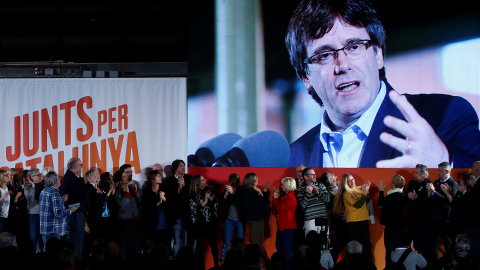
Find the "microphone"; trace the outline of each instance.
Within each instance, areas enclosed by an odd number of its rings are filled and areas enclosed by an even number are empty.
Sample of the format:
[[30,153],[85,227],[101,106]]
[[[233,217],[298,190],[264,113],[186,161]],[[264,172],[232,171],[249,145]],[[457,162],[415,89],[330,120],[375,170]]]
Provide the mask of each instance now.
[[240,140],[233,145],[232,149],[222,156],[216,159],[212,166],[215,167],[286,167],[289,160],[290,154],[289,144],[286,139],[279,133],[271,130],[266,130],[255,133]]
[[206,166],[211,167],[216,158],[217,158],[229,151],[233,145],[243,137],[237,134],[233,133],[225,133],[207,140],[201,144],[197,150],[194,155],[188,155],[188,167],[204,167]]

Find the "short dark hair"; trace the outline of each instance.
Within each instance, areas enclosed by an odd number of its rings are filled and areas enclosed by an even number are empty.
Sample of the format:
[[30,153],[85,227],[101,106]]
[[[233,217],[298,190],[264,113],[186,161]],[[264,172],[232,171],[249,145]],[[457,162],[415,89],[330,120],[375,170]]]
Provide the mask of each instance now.
[[307,175],[309,170],[313,170],[314,169],[310,167],[306,167],[302,172],[302,178],[305,179],[304,176]]
[[171,167],[172,174],[176,174],[175,173],[177,170],[181,162],[182,163],[185,165],[185,162],[184,161],[180,159],[177,159],[173,161]]
[[122,173],[126,170],[125,169],[132,167],[130,164],[123,164],[119,169]]
[[113,176],[113,182],[116,183],[121,181],[123,176],[123,171],[119,169],[119,170],[116,171]]
[[110,175],[112,175],[108,172],[105,172],[100,175],[100,181],[98,185],[99,188],[104,191],[107,191],[110,186]]
[[[303,0],[294,12],[290,20],[285,40],[291,63],[295,69],[298,77],[303,79],[308,72],[308,65],[303,62],[307,55],[306,50],[307,44],[314,40],[322,37],[331,30],[337,18],[341,19],[345,22],[352,26],[365,28],[369,35],[374,49],[381,48],[383,54],[385,51],[385,42],[386,36],[384,28],[373,6],[366,0]],[[315,94],[314,98],[320,105],[324,104],[313,89],[311,95]],[[380,79],[386,81],[384,67],[379,72]]]

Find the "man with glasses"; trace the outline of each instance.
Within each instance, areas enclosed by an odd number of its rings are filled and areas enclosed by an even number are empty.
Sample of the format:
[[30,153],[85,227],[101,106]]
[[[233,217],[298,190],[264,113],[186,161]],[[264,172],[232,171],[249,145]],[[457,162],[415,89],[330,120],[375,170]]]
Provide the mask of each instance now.
[[77,255],[77,258],[81,261],[83,258],[83,252],[85,240],[85,214],[88,208],[87,203],[89,194],[95,188],[91,185],[85,185],[84,179],[81,177],[83,166],[82,161],[77,157],[72,157],[67,164],[67,171],[64,175],[61,187],[61,192],[62,196],[67,196],[67,200],[65,202],[65,206],[67,206],[79,204],[77,211],[73,214],[67,217],[67,240],[71,242],[74,246],[74,250]]
[[303,0],[290,20],[286,38],[286,43],[292,65],[315,101],[324,109],[322,122],[302,136],[290,146],[291,151],[289,165],[292,167],[302,163],[317,167],[413,167],[418,163],[424,163],[428,166],[435,166],[446,159],[459,167],[468,168],[475,160],[480,158],[480,135],[478,117],[472,106],[464,98],[437,94],[401,95],[390,86],[385,76],[384,60],[385,46],[385,32],[376,12],[368,2],[363,0]]
[[302,175],[304,179],[304,183],[297,189],[296,198],[297,196],[297,203],[301,205],[304,221],[304,229],[305,237],[311,230],[315,231],[326,238],[328,227],[328,222],[326,209],[326,205],[330,200],[330,196],[325,186],[316,180],[316,176],[315,171],[311,168],[308,167],[303,170]]

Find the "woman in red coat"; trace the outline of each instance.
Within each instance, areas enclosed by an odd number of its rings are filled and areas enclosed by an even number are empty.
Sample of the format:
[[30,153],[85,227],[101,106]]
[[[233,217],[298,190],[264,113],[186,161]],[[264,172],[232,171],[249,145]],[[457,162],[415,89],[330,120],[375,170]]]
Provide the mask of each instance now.
[[286,195],[280,198],[280,192],[276,188],[274,191],[274,198],[273,202],[275,211],[277,215],[277,223],[283,245],[285,252],[286,261],[288,266],[290,258],[293,256],[293,236],[294,232],[297,228],[295,216],[295,212],[297,204],[295,193],[296,187],[296,183],[294,179],[290,177],[286,177],[281,180],[281,188]]

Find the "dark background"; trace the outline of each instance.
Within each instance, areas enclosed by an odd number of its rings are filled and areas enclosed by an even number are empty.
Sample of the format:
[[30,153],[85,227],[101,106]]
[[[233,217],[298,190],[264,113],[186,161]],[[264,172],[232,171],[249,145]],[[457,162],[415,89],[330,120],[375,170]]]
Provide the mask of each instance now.
[[[189,95],[212,91],[214,83],[214,0],[199,1],[177,0],[175,1],[131,1],[127,3],[114,2],[84,1],[73,3],[60,3],[12,1],[11,3],[0,2],[0,62],[43,62],[63,60],[65,62],[86,63],[139,62],[188,62],[189,84]],[[387,55],[396,53],[479,36],[479,11],[472,1],[463,0],[450,2],[408,0],[402,1],[386,1],[378,0],[373,2],[383,22],[387,32]],[[261,2],[264,21],[266,72],[267,85],[278,78],[295,79],[294,69],[290,66],[284,43],[284,37],[288,20],[299,1],[280,1],[266,0]]]

